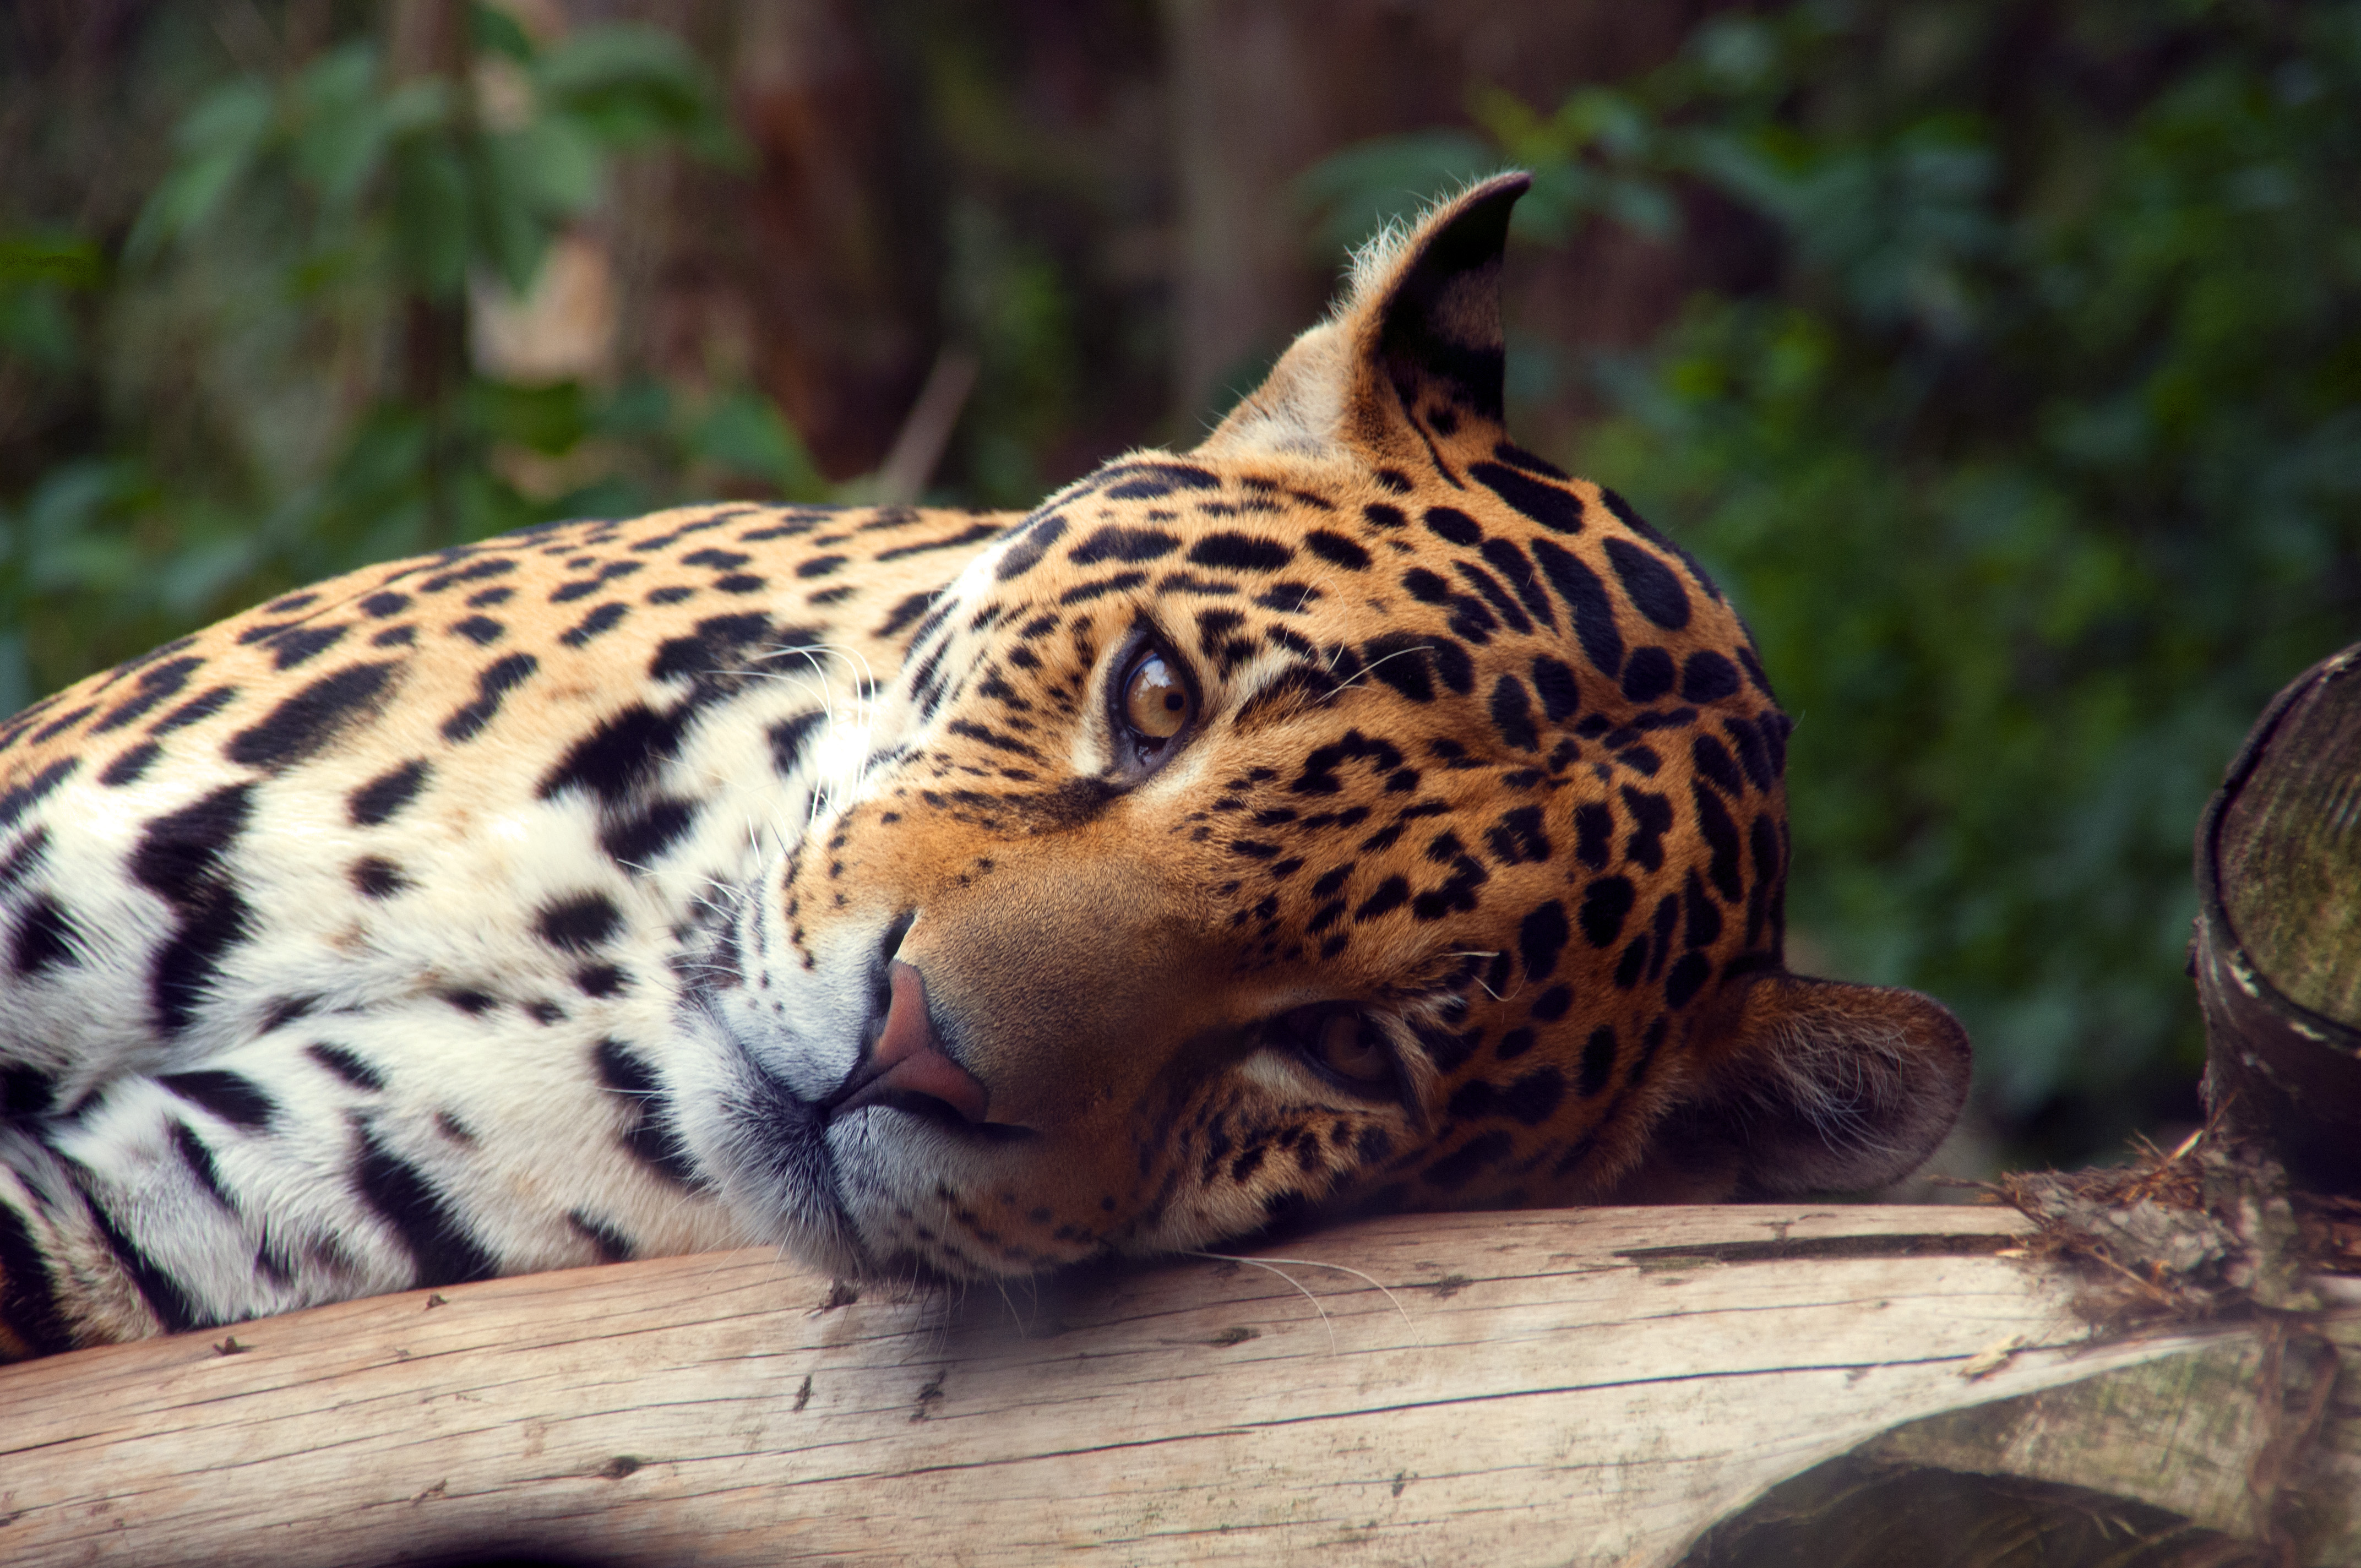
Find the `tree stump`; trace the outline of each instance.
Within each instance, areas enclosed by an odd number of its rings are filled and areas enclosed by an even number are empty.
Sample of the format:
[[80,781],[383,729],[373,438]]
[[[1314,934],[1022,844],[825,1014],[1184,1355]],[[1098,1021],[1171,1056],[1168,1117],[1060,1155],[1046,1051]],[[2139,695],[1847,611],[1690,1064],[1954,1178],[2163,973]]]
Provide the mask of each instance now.
[[2208,1029],[2207,1102],[2233,1131],[2273,1152],[2299,1185],[2318,1191],[2361,1193],[2361,644],[2317,664],[2279,694],[2255,726],[2200,824],[2195,858],[2201,908],[2192,959]]

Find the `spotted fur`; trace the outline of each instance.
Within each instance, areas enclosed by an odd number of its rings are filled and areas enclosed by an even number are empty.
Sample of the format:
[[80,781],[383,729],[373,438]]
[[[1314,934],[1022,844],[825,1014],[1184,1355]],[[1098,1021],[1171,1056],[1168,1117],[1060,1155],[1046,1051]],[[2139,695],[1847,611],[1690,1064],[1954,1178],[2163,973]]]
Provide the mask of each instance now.
[[[1363,258],[1348,297],[1195,452],[1122,457],[1026,514],[719,506],[542,528],[322,583],[77,685],[0,728],[0,1354],[28,1354],[409,1287],[768,1238],[845,1274],[1003,1275],[1214,1242],[1317,1212],[1800,1191],[1889,1180],[1925,1156],[1960,1102],[1966,1040],[1924,997],[1793,977],[1782,966],[1784,718],[1741,619],[1703,569],[1614,496],[1510,445],[1501,427],[1498,268],[1518,175],[1475,187]],[[1170,740],[1139,729],[1128,683],[1151,657],[1171,691]]]

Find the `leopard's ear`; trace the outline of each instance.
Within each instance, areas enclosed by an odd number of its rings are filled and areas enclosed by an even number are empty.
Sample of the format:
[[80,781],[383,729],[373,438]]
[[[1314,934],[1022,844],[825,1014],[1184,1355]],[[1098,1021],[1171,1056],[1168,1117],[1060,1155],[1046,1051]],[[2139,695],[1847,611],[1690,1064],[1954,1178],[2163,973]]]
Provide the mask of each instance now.
[[1947,1135],[1966,1102],[1972,1057],[1967,1034],[1943,1005],[1916,992],[1766,972],[1754,977],[1704,1021],[1708,1033],[1688,1092],[1658,1121],[1639,1164],[1609,1197],[1630,1202],[1695,1201],[1868,1190],[1903,1179],[1926,1160]]
[[1355,455],[1382,466],[1445,465],[1447,449],[1473,444],[1480,460],[1504,437],[1500,270],[1510,210],[1532,182],[1528,173],[1511,172],[1492,177],[1438,204],[1408,230],[1374,239],[1355,259],[1348,292],[1327,321],[1299,336],[1258,389],[1243,400],[1199,447],[1209,455],[1246,455],[1259,451],[1313,456]]

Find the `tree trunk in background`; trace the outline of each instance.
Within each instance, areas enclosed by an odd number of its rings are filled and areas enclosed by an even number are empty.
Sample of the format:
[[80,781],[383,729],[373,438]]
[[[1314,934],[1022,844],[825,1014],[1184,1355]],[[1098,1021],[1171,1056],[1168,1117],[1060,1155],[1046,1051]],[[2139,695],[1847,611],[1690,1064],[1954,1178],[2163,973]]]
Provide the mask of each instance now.
[[[1465,104],[1476,87],[1502,86],[1545,113],[1576,85],[1620,80],[1669,59],[1708,1],[1637,6],[1588,0],[1478,0],[1445,6],[1356,0],[1164,0],[1181,236],[1176,247],[1173,393],[1178,412],[1191,419],[1225,402],[1322,308],[1342,258],[1314,252],[1292,181],[1319,159],[1363,137],[1468,123]],[[1656,243],[1597,224],[1568,246],[1547,252],[1512,249],[1507,283],[1510,330],[1575,352],[1638,347],[1666,323],[1690,291],[1742,264],[1743,244]],[[1593,409],[1577,385],[1563,384],[1525,414],[1524,439],[1546,444]]]

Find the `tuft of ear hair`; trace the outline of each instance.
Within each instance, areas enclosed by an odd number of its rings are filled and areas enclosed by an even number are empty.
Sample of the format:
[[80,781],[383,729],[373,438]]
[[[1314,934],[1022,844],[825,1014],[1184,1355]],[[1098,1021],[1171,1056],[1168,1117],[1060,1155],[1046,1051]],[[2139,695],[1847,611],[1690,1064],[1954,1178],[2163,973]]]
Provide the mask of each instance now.
[[1406,230],[1389,230],[1367,245],[1355,259],[1348,292],[1324,322],[1299,336],[1257,390],[1246,397],[1199,446],[1208,455],[1283,453],[1307,457],[1355,455],[1375,463],[1449,466],[1445,452],[1464,443],[1477,443],[1480,457],[1503,437],[1500,272],[1510,211],[1532,182],[1529,174],[1514,170],[1482,181],[1434,206]]
[[1916,992],[1809,978],[1767,970],[1698,1025],[1707,1046],[1687,1094],[1667,1110],[1650,1135],[1643,1158],[1604,1201],[1629,1202],[1702,1201],[1868,1190],[1902,1179],[1921,1165],[1948,1134],[1965,1103],[1972,1057],[1967,1033],[1943,1005]]

